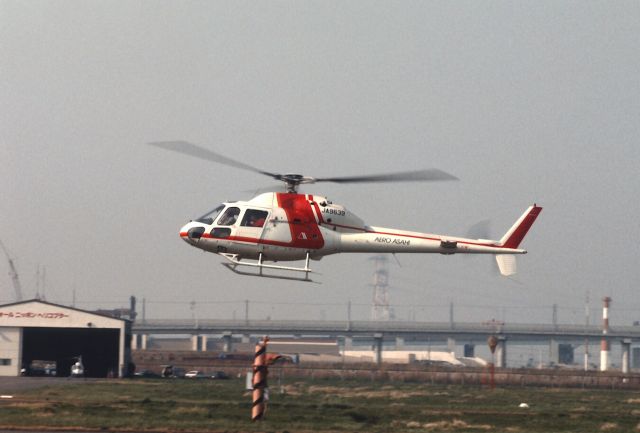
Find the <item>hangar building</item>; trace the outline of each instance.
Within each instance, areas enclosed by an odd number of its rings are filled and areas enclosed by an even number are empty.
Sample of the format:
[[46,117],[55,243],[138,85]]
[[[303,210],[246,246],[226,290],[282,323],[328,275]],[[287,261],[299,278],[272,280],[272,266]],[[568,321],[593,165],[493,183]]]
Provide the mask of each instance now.
[[130,361],[131,322],[69,307],[37,300],[29,300],[10,304],[0,305],[0,376],[18,376],[23,368],[27,368],[34,361],[44,361],[56,364],[56,376],[69,376],[73,365],[81,355],[86,377],[127,376]]

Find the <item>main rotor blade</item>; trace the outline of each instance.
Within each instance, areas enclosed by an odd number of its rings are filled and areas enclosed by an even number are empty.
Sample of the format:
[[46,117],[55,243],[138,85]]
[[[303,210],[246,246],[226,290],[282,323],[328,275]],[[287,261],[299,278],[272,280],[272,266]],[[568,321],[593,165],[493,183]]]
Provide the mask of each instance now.
[[188,155],[194,157],[218,163],[225,165],[258,173],[278,179],[277,174],[264,171],[250,165],[232,159],[219,154],[210,150],[185,141],[164,141],[162,142],[150,142],[148,144],[165,149]]
[[400,182],[423,181],[441,181],[460,180],[456,177],[443,171],[436,169],[426,169],[428,170],[423,170],[383,174],[359,176],[323,178],[315,178],[315,182],[353,183],[382,182]]

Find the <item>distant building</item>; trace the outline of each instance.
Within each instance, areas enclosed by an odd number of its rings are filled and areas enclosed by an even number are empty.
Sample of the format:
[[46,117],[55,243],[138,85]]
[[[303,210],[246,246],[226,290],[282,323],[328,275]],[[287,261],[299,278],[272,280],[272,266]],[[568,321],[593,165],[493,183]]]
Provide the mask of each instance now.
[[[34,299],[10,304],[0,305],[0,376],[17,376],[21,374],[50,374],[58,376],[70,376],[71,366],[81,359],[84,366],[85,375],[91,377],[122,377],[128,374],[130,360],[131,321]],[[47,371],[35,371],[34,365],[48,365]]]

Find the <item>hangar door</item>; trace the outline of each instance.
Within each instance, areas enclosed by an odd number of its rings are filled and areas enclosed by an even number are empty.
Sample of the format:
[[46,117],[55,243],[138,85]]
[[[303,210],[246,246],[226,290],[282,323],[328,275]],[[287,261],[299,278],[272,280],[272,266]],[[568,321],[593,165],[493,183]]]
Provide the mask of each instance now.
[[57,376],[70,376],[71,367],[76,361],[78,356],[82,356],[82,360],[85,370],[85,376],[92,377],[107,377],[110,373],[118,375],[119,339],[120,331],[116,329],[88,328],[35,328],[25,327],[23,331],[22,366],[29,366],[33,360],[44,360],[55,361],[57,365],[56,372]]

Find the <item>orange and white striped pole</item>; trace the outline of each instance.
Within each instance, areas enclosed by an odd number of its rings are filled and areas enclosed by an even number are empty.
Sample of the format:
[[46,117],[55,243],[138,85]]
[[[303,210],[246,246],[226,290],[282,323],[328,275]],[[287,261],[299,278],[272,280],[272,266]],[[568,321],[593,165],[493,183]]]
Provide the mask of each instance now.
[[495,350],[498,344],[498,338],[492,335],[488,338],[487,342],[491,352],[492,358],[491,362],[489,366],[490,370],[490,388],[495,390],[495,365],[494,358]]
[[255,349],[253,368],[253,379],[252,383],[253,387],[252,398],[253,402],[252,407],[252,421],[262,420],[264,416],[266,408],[265,394],[265,390],[267,386],[267,377],[268,373],[267,366],[267,344],[269,340],[269,336],[265,336],[262,341],[257,343]]
[[608,338],[609,328],[609,309],[611,298],[606,296],[603,300],[604,304],[603,309],[603,328],[602,330],[603,334],[601,342],[601,348],[600,371],[607,371],[609,367],[610,361],[610,342]]

